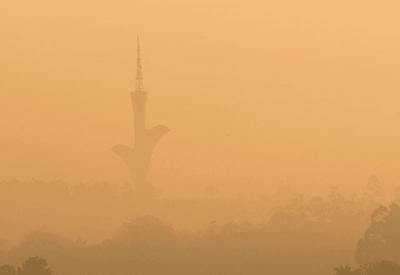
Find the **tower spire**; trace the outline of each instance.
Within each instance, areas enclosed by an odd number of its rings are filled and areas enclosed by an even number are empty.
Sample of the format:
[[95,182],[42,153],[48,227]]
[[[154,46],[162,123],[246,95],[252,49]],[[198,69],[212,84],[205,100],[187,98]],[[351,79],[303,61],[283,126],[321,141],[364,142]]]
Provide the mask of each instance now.
[[136,82],[136,92],[140,93],[145,91],[144,90],[143,75],[143,71],[141,59],[141,55],[140,38],[138,34],[137,39],[137,63]]
[[151,184],[147,182],[147,177],[153,152],[158,142],[169,130],[165,125],[159,125],[148,129],[146,126],[146,113],[147,95],[145,91],[144,91],[140,41],[139,36],[137,38],[137,61],[136,84],[135,91],[130,93],[132,105],[134,113],[134,149],[126,145],[118,145],[113,147],[113,151],[121,157],[123,161],[127,164],[133,180],[137,187],[145,194],[152,194],[154,190]]

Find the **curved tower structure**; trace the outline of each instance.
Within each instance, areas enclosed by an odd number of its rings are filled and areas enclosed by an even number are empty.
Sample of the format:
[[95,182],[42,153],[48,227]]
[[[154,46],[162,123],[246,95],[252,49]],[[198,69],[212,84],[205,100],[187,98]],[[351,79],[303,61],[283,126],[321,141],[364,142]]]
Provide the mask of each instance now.
[[149,170],[152,154],[158,142],[169,130],[165,125],[159,125],[147,130],[146,123],[146,114],[147,94],[144,89],[143,72],[141,58],[141,53],[139,37],[138,36],[137,47],[137,61],[136,84],[135,91],[131,93],[131,99],[134,117],[134,139],[133,148],[126,145],[117,145],[113,147],[113,151],[122,158],[129,170],[136,188],[142,191],[150,191],[154,189],[147,180],[147,175]]

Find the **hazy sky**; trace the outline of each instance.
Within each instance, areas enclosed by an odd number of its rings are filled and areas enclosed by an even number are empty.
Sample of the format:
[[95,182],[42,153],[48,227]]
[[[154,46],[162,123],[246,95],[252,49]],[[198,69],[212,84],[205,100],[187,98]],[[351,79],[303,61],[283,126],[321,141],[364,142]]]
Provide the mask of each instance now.
[[400,70],[400,22],[398,1],[249,0],[143,0],[139,1],[117,0],[112,1],[76,0],[2,0],[0,4],[0,126],[0,179],[64,179],[75,182],[104,179],[122,182],[129,179],[128,171],[110,149],[115,143],[133,143],[133,121],[129,93],[134,88],[136,33],[142,36],[145,85],[150,97],[148,108],[149,126],[161,123],[168,125],[172,130],[157,148],[151,172],[151,181],[163,190],[178,193],[197,192],[210,183],[232,193],[268,190],[282,183],[309,190],[320,190],[333,185],[355,187],[365,183],[370,174],[375,173],[387,184],[394,185],[400,178],[400,86],[398,74]]

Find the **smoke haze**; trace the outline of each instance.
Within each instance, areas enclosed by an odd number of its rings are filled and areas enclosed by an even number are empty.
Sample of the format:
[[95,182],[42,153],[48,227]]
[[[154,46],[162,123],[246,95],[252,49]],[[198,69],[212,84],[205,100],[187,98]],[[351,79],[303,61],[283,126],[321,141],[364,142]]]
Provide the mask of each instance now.
[[148,123],[163,121],[173,130],[161,143],[149,177],[171,193],[193,194],[197,193],[202,182],[213,182],[234,194],[266,192],[282,182],[311,191],[334,185],[352,188],[361,186],[372,172],[389,184],[394,184],[399,176],[397,167],[400,157],[397,105],[399,46],[397,2],[387,1],[380,5],[366,1],[338,1],[329,4],[318,1],[144,1],[31,1],[6,1],[1,3],[1,76],[0,85],[2,93],[0,123],[2,127],[0,160],[2,176],[7,179],[64,179],[71,181],[110,180],[124,182],[130,177],[109,148],[119,142],[132,143],[132,113],[128,96],[134,87],[136,33],[142,35],[145,84],[149,97]]
[[[398,73],[400,69],[399,1],[377,1],[213,0],[68,0],[1,0],[0,8],[0,275],[141,274],[199,274],[354,275],[399,275],[400,189],[400,125]],[[141,64],[137,59],[137,35],[141,37]]]

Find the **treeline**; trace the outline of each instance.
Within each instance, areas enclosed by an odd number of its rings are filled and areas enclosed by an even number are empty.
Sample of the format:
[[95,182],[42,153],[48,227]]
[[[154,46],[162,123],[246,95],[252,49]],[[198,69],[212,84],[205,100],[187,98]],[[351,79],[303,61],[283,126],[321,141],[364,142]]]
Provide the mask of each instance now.
[[396,263],[389,261],[380,261],[382,262],[377,262],[365,264],[355,269],[354,269],[349,266],[342,266],[335,268],[334,269],[334,275],[399,275],[400,273],[400,266]]
[[[310,197],[283,187],[267,195],[260,194],[257,198],[246,198],[241,196],[227,197],[209,184],[198,194],[190,198],[166,198],[160,195],[152,198],[144,198],[131,189],[129,184],[125,185],[120,185],[103,182],[70,185],[60,181],[47,182],[39,181],[24,182],[20,181],[6,181],[0,182],[0,214],[2,219],[8,221],[0,226],[0,247],[5,246],[1,239],[16,240],[27,232],[31,232],[39,229],[66,236],[72,239],[80,238],[92,242],[98,242],[107,237],[121,224],[128,219],[145,215],[150,215],[158,217],[169,224],[173,224],[175,229],[200,230],[212,220],[222,224],[233,220],[242,222],[246,221],[252,223],[264,223],[274,214],[275,210],[296,201],[304,200],[315,204],[315,211],[319,211],[323,215],[341,215],[341,213],[333,209],[345,207],[350,212],[356,212],[366,218],[370,211],[384,200],[382,192],[376,179],[371,179],[366,188],[354,196],[347,197],[337,192],[332,192],[329,196],[319,197]],[[357,227],[361,228],[366,224],[361,224]],[[351,232],[351,236],[360,232]]]
[[148,216],[133,219],[125,223],[107,240],[94,244],[71,240],[50,233],[36,232],[27,235],[15,245],[0,254],[0,264],[16,264],[33,255],[47,259],[55,274],[63,275],[78,274],[94,274],[98,275],[121,274],[183,274],[187,275],[214,274],[270,274],[283,275],[300,274],[309,275],[332,274],[333,268],[345,263],[352,263],[355,256],[358,264],[362,265],[361,269],[337,270],[342,275],[348,271],[352,275],[368,266],[373,271],[371,263],[387,261],[400,262],[400,213],[399,206],[395,204],[388,207],[379,207],[372,215],[366,231],[364,227],[358,235],[350,238],[347,233],[352,224],[360,224],[358,213],[348,208],[347,201],[337,197],[330,200],[305,200],[299,199],[284,207],[277,209],[268,221],[262,224],[240,223],[232,222],[224,224],[212,223],[203,231],[194,233],[178,231],[154,217]]
[[48,264],[46,260],[42,258],[38,257],[31,257],[26,260],[23,263],[20,267],[16,267],[11,265],[5,264],[1,266],[0,267],[0,275],[51,275],[52,273],[51,269],[48,266]]
[[[171,274],[199,275],[204,274],[231,275],[240,274],[311,275],[332,274],[334,266],[341,275],[352,275],[382,267],[400,262],[400,211],[398,205],[380,206],[383,196],[376,179],[372,179],[367,189],[356,196],[347,197],[334,191],[325,197],[314,196],[308,197],[283,188],[271,196],[248,200],[242,198],[204,197],[193,199],[139,198],[128,188],[118,188],[106,183],[70,186],[62,182],[42,183],[6,182],[0,183],[0,238],[8,236],[2,232],[32,232],[16,241],[0,241],[0,264],[19,272],[23,267],[19,264],[34,256],[47,260],[56,275],[85,274],[107,275],[112,274],[166,275]],[[187,230],[184,225],[201,223],[205,226]],[[345,267],[343,263],[358,267]]]

